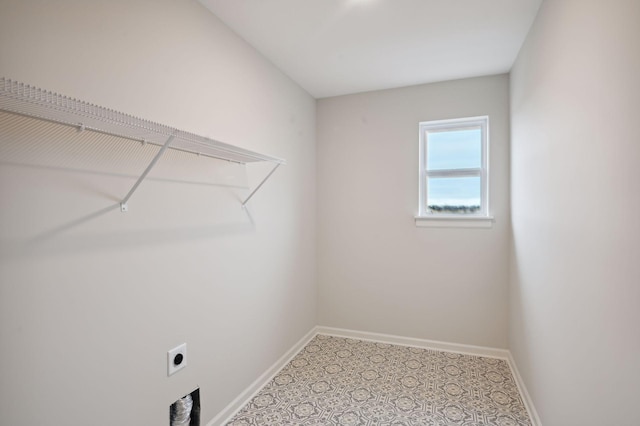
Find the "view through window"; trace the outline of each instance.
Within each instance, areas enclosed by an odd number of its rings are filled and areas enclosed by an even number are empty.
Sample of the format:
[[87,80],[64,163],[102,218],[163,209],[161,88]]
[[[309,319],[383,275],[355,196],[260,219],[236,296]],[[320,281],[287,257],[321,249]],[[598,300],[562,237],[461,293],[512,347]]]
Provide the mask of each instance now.
[[487,139],[488,121],[487,117],[480,117],[420,123],[420,215],[463,215],[488,216],[487,169]]

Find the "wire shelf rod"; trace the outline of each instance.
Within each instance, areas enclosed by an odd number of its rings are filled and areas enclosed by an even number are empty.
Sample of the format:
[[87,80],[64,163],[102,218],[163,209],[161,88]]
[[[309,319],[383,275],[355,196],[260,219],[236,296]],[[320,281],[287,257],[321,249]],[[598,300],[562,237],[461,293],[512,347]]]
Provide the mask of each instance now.
[[285,164],[284,160],[279,158],[258,153],[188,132],[99,106],[4,78],[0,78],[0,109],[31,117],[74,126],[83,124],[87,127],[104,133],[135,140],[150,142],[162,146],[167,137],[176,134],[176,140],[172,145],[172,149],[180,149],[187,152],[243,163],[258,161],[266,161]]
[[126,202],[166,150],[170,149],[240,164],[252,162],[270,162],[276,165],[242,203],[243,207],[281,164],[287,164],[284,159],[262,154],[188,132],[106,108],[9,79],[0,76],[0,110],[10,113],[73,127],[82,131],[87,130],[103,134],[155,145],[161,148],[140,178],[121,203],[122,209],[126,212]]

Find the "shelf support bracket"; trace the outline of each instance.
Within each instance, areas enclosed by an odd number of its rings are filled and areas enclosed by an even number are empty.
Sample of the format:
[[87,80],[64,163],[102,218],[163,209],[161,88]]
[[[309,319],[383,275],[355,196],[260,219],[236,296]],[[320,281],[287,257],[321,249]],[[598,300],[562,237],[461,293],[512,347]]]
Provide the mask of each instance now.
[[130,190],[120,203],[121,212],[127,212],[128,208],[127,203],[129,199],[136,190],[140,184],[146,177],[153,168],[157,162],[162,156],[167,148],[169,147],[176,137],[176,135],[174,132],[167,140],[158,152]]
[[280,165],[278,162],[275,166],[260,183],[249,195],[242,203],[243,208],[246,204],[252,197],[261,187],[269,178],[276,170]]

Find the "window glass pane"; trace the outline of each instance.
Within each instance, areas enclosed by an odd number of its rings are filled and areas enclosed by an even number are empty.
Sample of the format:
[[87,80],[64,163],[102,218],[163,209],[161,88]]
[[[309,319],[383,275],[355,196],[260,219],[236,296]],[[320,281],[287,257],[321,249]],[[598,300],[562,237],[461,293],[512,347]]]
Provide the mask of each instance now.
[[481,208],[481,177],[449,177],[445,178],[427,178],[427,206],[428,210],[434,213],[457,214],[466,214],[479,213]]
[[482,157],[482,137],[481,128],[476,129],[470,129],[449,131],[433,132],[427,132],[427,170],[459,169],[466,168],[480,168]]

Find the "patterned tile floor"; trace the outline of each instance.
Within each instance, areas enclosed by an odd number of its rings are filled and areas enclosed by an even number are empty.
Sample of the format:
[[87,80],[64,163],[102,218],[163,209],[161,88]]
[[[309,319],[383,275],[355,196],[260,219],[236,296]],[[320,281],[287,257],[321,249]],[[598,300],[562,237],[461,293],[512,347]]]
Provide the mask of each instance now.
[[325,425],[436,426],[452,425],[473,426],[531,426],[530,421],[507,362],[503,360],[321,335],[318,335],[299,352],[228,424],[234,426],[257,425],[293,425],[316,426]]

